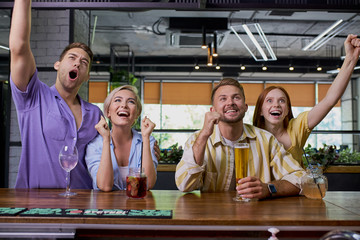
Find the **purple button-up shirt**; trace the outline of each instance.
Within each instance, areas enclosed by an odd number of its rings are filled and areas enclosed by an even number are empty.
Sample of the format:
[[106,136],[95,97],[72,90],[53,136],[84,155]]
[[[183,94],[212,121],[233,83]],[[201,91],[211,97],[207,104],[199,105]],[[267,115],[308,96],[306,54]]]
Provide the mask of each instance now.
[[20,91],[11,80],[12,95],[17,111],[22,143],[22,150],[17,178],[15,188],[66,188],[66,172],[61,167],[59,163],[59,152],[62,146],[67,142],[75,140],[79,156],[79,161],[77,165],[71,172],[70,187],[74,189],[88,189],[92,188],[92,181],[87,169],[84,157],[86,146],[97,135],[97,131],[94,127],[98,122],[102,113],[100,109],[96,106],[84,101],[78,96],[81,105],[82,115],[82,123],[78,130],[75,119],[69,107],[59,94],[54,85],[51,88],[39,80],[37,69],[29,83],[25,92]]

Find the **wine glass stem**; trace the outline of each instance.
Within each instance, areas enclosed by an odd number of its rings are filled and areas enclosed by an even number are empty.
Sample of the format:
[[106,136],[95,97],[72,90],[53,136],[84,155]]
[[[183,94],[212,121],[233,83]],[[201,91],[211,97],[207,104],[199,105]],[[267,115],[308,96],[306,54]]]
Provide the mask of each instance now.
[[66,188],[66,192],[69,193],[70,191],[70,172],[69,170],[66,174],[66,185],[67,183]]

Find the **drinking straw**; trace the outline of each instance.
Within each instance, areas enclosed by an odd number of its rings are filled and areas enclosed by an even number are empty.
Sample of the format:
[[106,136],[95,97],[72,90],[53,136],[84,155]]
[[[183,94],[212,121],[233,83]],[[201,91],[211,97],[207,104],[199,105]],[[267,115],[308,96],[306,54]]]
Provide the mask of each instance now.
[[[315,177],[312,171],[310,171],[311,173],[312,179],[313,177],[314,182],[316,185],[319,191],[321,198],[323,198],[321,190],[319,185],[316,181]],[[312,166],[309,162],[309,161],[304,150],[305,149],[302,149],[304,153],[305,158],[308,165],[308,166]]]
[[141,157],[140,170],[140,177],[142,173],[142,167],[143,153],[143,142],[141,142]]

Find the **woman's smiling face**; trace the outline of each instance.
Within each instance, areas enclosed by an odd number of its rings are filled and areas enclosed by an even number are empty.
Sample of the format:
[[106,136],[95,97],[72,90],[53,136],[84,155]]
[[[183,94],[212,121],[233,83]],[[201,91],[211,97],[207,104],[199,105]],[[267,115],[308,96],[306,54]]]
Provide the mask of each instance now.
[[261,109],[261,114],[265,119],[265,125],[276,125],[283,124],[283,122],[289,111],[288,106],[288,100],[284,92],[279,89],[272,89],[266,96]]
[[137,112],[136,97],[135,95],[132,91],[125,89],[117,92],[112,99],[109,108],[107,115],[108,119],[109,118],[113,125],[128,125],[131,127],[138,117]]

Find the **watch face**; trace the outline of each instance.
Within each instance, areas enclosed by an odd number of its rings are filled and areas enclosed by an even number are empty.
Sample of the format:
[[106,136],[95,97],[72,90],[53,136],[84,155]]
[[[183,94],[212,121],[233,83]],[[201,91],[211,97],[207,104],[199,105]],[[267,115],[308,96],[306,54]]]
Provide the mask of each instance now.
[[269,184],[268,187],[269,187],[269,191],[273,194],[277,192],[277,191],[274,185],[273,184]]

